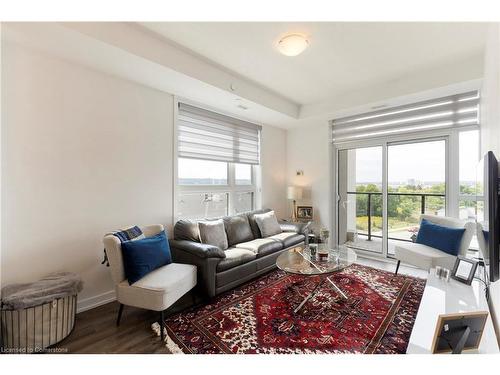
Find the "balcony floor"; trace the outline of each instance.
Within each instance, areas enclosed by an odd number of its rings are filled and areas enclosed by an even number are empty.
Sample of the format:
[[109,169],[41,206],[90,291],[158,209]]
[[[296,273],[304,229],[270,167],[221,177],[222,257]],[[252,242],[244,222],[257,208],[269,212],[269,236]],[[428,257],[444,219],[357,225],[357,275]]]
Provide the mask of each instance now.
[[[351,247],[355,249],[359,249],[381,254],[382,252],[382,239],[373,237],[369,242],[366,236],[358,236],[357,240],[353,242],[354,241],[349,241],[345,243],[346,246]],[[388,255],[394,255],[395,251],[395,246],[401,243],[403,243],[406,241],[401,241],[389,239],[388,244]]]

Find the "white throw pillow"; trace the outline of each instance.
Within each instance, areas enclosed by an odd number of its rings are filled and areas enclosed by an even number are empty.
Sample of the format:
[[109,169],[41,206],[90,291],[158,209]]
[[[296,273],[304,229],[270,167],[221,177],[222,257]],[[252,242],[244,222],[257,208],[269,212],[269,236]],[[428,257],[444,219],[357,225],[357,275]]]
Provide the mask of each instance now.
[[200,238],[201,243],[215,246],[225,251],[228,247],[228,242],[225,230],[224,223],[222,219],[217,219],[219,220],[203,221],[198,222],[198,226]]
[[269,237],[281,233],[282,231],[277,219],[274,211],[270,211],[266,213],[254,215],[254,218],[259,228],[262,237]]

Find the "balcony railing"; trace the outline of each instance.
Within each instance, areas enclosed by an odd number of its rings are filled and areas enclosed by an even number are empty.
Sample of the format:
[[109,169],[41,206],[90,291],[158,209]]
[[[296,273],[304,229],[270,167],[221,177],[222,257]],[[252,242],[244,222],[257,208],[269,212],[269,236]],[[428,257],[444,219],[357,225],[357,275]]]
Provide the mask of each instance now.
[[[347,192],[347,194],[358,195],[367,195],[367,210],[366,208],[368,227],[367,240],[371,241],[372,237],[379,238],[383,237],[379,235],[372,234],[372,196],[381,196],[383,192]],[[425,215],[426,201],[426,197],[440,197],[446,199],[446,195],[441,193],[408,193],[392,192],[388,192],[387,195],[390,196],[405,196],[420,197],[420,213]],[[404,239],[400,238],[388,237],[388,239],[404,241],[411,242],[411,240]]]

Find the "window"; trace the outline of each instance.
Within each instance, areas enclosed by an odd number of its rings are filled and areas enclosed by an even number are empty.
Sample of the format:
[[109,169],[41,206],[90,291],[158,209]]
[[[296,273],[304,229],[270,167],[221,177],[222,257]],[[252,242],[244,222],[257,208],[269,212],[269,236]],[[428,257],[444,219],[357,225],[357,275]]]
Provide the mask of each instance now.
[[260,126],[180,103],[179,105],[178,134],[177,174],[178,180],[176,210],[175,216],[179,219],[196,219],[216,217],[249,211],[255,208],[257,188],[255,175],[258,171],[258,166],[260,159]]
[[187,192],[181,192],[179,196],[178,207],[178,214],[179,218],[188,219],[194,219],[210,217],[218,217],[227,215],[229,206],[229,195],[227,192],[215,193]]
[[255,206],[256,185],[253,177],[257,168],[251,165],[190,159],[178,158],[178,191],[177,218],[194,219],[217,217],[245,212],[253,210]]
[[178,161],[178,181],[179,185],[227,185],[228,181],[228,163],[202,160],[179,158]]
[[238,185],[251,185],[252,183],[252,166],[247,164],[235,164],[235,184]]

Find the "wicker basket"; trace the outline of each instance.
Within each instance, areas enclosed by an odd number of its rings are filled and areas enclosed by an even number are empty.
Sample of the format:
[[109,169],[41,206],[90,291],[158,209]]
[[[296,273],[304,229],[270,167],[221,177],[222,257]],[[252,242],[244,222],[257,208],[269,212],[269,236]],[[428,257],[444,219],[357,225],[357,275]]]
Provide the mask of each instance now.
[[53,300],[53,301],[36,306],[17,310],[8,310],[2,309],[0,316],[2,353],[31,353],[40,352],[50,346],[59,342],[68,336],[74,328],[77,303],[77,294]]

